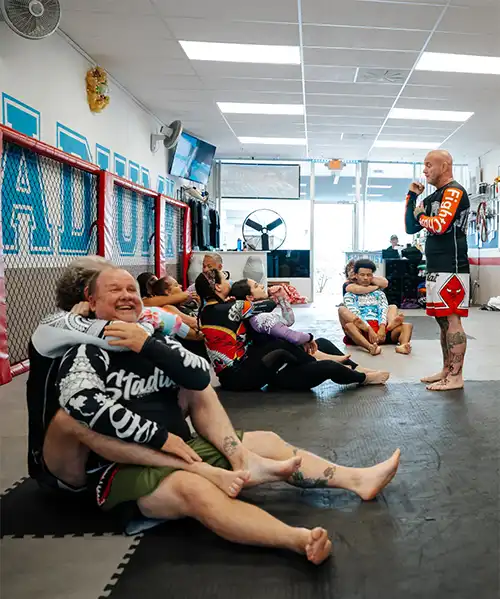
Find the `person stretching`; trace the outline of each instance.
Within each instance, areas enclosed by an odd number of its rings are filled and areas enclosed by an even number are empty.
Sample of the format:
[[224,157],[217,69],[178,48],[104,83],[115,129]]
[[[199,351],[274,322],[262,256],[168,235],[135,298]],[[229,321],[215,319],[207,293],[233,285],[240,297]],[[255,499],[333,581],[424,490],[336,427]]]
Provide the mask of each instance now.
[[[260,313],[273,311],[277,305],[269,299],[258,302],[253,302],[246,300],[229,300],[231,285],[219,270],[211,270],[199,275],[196,281],[197,292],[205,304],[199,315],[202,330],[211,362],[223,388],[236,391],[258,390],[267,385],[274,389],[301,391],[309,390],[328,380],[344,385],[353,384],[384,384],[390,376],[387,372],[361,372],[331,360],[318,361],[304,350],[282,339],[270,339],[265,343],[251,343],[247,336],[249,319]],[[330,342],[326,340],[318,340],[319,349],[329,353]]]
[[[98,273],[89,283],[89,299],[92,311],[100,319],[114,322],[106,329],[113,345],[131,350],[117,355],[89,345],[79,345],[66,354],[60,366],[57,384],[60,406],[78,423],[123,444],[170,452],[166,445],[175,439],[174,429],[180,435],[173,444],[185,449],[190,457],[195,447],[188,430],[183,424],[177,400],[178,385],[187,385],[197,398],[198,414],[192,421],[198,429],[218,431],[213,446],[200,438],[195,451],[205,454],[242,480],[243,486],[283,480],[299,487],[343,487],[355,491],[364,499],[371,499],[395,477],[401,453],[398,449],[387,461],[367,469],[344,468],[287,444],[273,432],[236,433],[213,392],[207,395],[208,365],[180,347],[178,343],[150,336],[135,324],[142,309],[133,278],[125,271],[114,268]],[[238,543],[285,548],[303,555],[314,564],[321,564],[330,555],[331,545],[326,530],[318,527],[310,529],[290,527],[253,505],[234,499],[212,482],[194,472],[188,472],[167,466],[155,467],[127,465],[121,462],[101,465],[90,477],[98,505],[105,511],[128,501],[136,502],[143,515],[157,519],[195,518],[224,539]]]
[[[389,284],[388,280],[384,277],[380,276],[374,276],[371,286],[363,286],[357,283],[356,276],[354,269],[355,259],[352,259],[346,264],[345,271],[346,280],[342,287],[343,297],[348,292],[358,295],[363,295],[378,290],[383,290],[387,288]],[[345,302],[340,304],[338,312],[340,324],[345,333],[345,324],[354,322],[359,329],[368,334],[368,338],[371,343],[376,343],[376,336],[372,329],[365,324],[359,317],[354,314],[346,307]],[[404,316],[395,304],[388,305],[387,316],[387,331],[391,331],[404,323]]]
[[[346,336],[344,340],[345,344],[354,344],[366,349],[371,355],[377,355],[381,353],[380,345],[388,343],[397,344],[396,353],[408,354],[412,351],[410,343],[413,325],[407,323],[398,325],[388,332],[387,327],[387,321],[388,303],[385,294],[380,290],[376,290],[360,296],[348,291],[344,297],[344,302],[349,311],[357,317],[360,321],[346,323],[345,328]],[[377,267],[372,261],[362,259],[357,261],[354,266],[354,270],[358,284],[368,288],[373,282],[373,275]]]

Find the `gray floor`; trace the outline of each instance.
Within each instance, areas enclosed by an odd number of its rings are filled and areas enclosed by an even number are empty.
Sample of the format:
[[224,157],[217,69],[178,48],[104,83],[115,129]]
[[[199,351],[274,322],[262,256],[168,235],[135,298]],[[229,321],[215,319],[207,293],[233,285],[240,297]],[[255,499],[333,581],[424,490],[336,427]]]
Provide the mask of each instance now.
[[[410,357],[398,355],[388,346],[378,358],[349,347],[357,361],[366,366],[386,368],[393,374],[388,387],[345,391],[328,382],[311,394],[290,395],[274,394],[221,395],[237,427],[274,429],[290,441],[345,464],[366,465],[385,457],[398,445],[402,450],[401,472],[376,503],[363,504],[351,494],[325,491],[310,492],[282,487],[252,492],[250,498],[293,524],[317,524],[326,526],[335,538],[335,560],[323,569],[320,583],[317,575],[299,569],[296,560],[273,553],[215,545],[196,528],[206,552],[195,551],[192,564],[175,555],[197,537],[187,536],[184,529],[160,532],[141,541],[117,535],[52,538],[2,538],[0,587],[5,598],[70,599],[94,599],[110,595],[119,599],[177,596],[225,598],[241,577],[253,583],[238,591],[240,599],[261,596],[302,597],[440,597],[498,596],[499,544],[498,540],[500,432],[499,385],[500,314],[473,310],[466,324],[469,341],[466,371],[467,391],[444,395],[428,394],[417,379],[438,370],[440,354],[435,332],[420,311],[410,312],[418,334]],[[26,446],[25,375],[0,388],[1,488],[5,491],[26,475]],[[331,320],[332,307],[324,300],[316,306],[297,308],[297,330],[312,330],[339,343],[342,336],[338,322]],[[206,565],[216,563],[227,570],[227,586],[221,585],[225,578],[208,573]],[[237,560],[237,567],[227,568],[232,556]],[[275,585],[281,585],[281,591],[269,591]]]

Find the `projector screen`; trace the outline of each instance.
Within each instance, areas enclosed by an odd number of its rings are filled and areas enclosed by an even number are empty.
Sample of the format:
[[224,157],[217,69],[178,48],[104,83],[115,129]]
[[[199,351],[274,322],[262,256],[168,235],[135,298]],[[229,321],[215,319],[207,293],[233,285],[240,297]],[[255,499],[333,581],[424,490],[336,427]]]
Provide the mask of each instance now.
[[221,163],[221,197],[225,198],[268,199],[300,199],[300,165],[292,165],[248,164],[226,163]]

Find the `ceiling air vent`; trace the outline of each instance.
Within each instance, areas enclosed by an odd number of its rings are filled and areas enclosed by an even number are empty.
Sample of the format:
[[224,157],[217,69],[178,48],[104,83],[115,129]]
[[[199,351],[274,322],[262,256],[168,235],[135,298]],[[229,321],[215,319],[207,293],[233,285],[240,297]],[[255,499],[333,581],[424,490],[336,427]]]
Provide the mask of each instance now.
[[357,73],[355,82],[366,83],[372,83],[403,84],[410,71],[404,70],[376,68],[360,68]]

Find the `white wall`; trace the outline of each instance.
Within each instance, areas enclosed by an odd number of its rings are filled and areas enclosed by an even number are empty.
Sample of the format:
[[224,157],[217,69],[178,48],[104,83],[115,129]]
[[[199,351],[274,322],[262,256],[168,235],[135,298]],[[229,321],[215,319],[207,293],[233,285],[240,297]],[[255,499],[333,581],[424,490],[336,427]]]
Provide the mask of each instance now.
[[[96,143],[111,150],[110,170],[114,170],[113,152],[116,152],[150,170],[152,188],[156,190],[158,175],[166,176],[167,168],[166,150],[162,146],[155,155],[150,150],[150,133],[158,131],[161,123],[138,105],[134,100],[117,86],[110,82],[110,104],[101,114],[93,114],[87,104],[85,76],[91,64],[57,34],[39,41],[28,41],[14,34],[4,23],[0,23],[0,90],[40,112],[40,139],[57,147],[56,122],[60,123],[87,138],[92,160],[96,162]],[[5,125],[6,114],[1,120]]]

